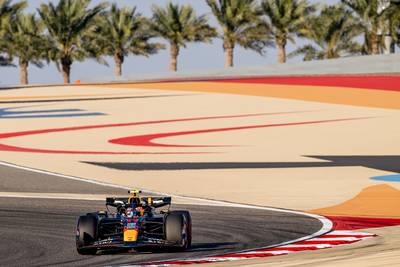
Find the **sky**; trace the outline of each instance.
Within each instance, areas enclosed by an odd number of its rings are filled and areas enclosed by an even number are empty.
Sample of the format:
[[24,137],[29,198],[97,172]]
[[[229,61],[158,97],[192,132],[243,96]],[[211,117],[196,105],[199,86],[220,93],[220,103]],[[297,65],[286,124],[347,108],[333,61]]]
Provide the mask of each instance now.
[[[191,72],[222,69],[224,66],[224,56],[221,40],[215,39],[212,44],[196,43],[187,45],[187,48],[182,50],[179,57],[178,69]],[[168,73],[169,59],[169,54],[168,49],[161,51],[157,54],[147,58],[145,57],[131,56],[127,58],[123,66],[124,76],[139,78],[144,76],[165,74]],[[89,59],[83,62],[73,62],[71,74],[71,81],[80,80],[113,79],[114,67],[112,58],[106,58],[109,66],[100,65],[96,61]],[[274,48],[268,48],[267,53],[263,56],[251,51],[236,47],[234,58],[236,67],[261,66],[275,64],[277,56]],[[44,83],[62,83],[62,76],[55,67],[53,62],[41,69],[34,66],[29,66],[29,79],[31,84]],[[110,3],[117,2],[119,6],[137,6],[139,12],[147,16],[151,16],[151,8],[152,4],[163,5],[169,1],[163,0],[115,0],[113,1],[105,1]],[[14,67],[0,67],[0,85],[19,84],[19,69]],[[171,2],[177,2],[183,4],[189,4],[193,6],[198,15],[207,14],[212,25],[218,27],[207,4],[202,0],[174,0]],[[28,0],[29,6],[26,11],[33,12],[39,7],[41,3],[46,3],[50,1],[36,1]],[[324,1],[310,0],[311,3],[334,4],[340,0],[330,0]],[[300,45],[304,44],[305,40],[298,40],[295,44]],[[295,48],[291,43],[288,47],[288,53]],[[93,4],[101,2],[103,0],[92,0]],[[289,60],[296,61],[301,60],[298,58]]]

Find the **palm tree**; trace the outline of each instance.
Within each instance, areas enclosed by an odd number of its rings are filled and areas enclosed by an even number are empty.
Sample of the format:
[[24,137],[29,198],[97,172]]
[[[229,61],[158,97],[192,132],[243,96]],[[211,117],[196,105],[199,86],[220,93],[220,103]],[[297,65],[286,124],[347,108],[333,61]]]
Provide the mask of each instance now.
[[104,47],[105,54],[113,57],[115,62],[115,75],[119,78],[122,74],[122,65],[126,56],[130,54],[146,56],[156,53],[160,49],[164,47],[160,44],[156,43],[151,43],[148,41],[156,35],[150,30],[150,22],[144,17],[140,13],[136,12],[136,8],[118,8],[116,4],[113,4],[109,12],[106,13],[99,33],[100,38],[96,41],[103,43],[100,46]]
[[338,58],[342,56],[356,54],[361,54],[362,46],[353,40],[363,32],[363,28],[361,22],[353,16],[351,10],[346,10],[345,6],[341,5],[328,6],[324,6],[319,15],[310,17],[307,24],[309,28],[305,37],[313,41],[314,44],[309,44],[299,48],[290,54],[290,57],[295,56],[300,54],[304,54],[304,60],[325,59]]
[[50,50],[51,58],[56,64],[59,69],[60,65],[64,79],[64,83],[70,83],[70,76],[71,66],[74,61],[82,61],[86,58],[90,57],[95,58],[100,58],[94,49],[90,49],[92,44],[84,41],[90,40],[87,36],[96,30],[96,25],[94,22],[97,15],[105,9],[106,5],[102,4],[97,5],[92,8],[88,8],[92,0],[60,0],[56,6],[52,3],[45,4],[41,4],[40,8],[38,12],[48,30],[52,44],[52,49]]
[[388,17],[390,22],[389,26],[389,30],[393,38],[397,43],[400,47],[400,1],[398,0],[391,0],[389,8],[385,11],[386,13],[387,18]]
[[379,7],[381,3],[381,0],[342,0],[343,3],[356,13],[363,22],[366,40],[366,45],[371,44],[367,50],[369,50],[371,54],[380,54],[381,41],[379,35],[385,25],[386,18],[385,12],[379,12]]
[[44,24],[36,18],[34,14],[27,14],[25,15],[21,13],[17,15],[15,20],[12,21],[6,40],[5,51],[12,58],[17,57],[20,70],[20,83],[24,85],[28,84],[28,65],[31,63],[41,68],[43,64],[42,60],[47,58],[48,46],[48,41],[44,34]]
[[258,13],[256,0],[206,0],[214,15],[222,29],[221,39],[223,39],[223,47],[225,54],[225,67],[233,67],[234,63],[234,49],[237,44],[247,49],[253,50],[261,54],[264,54],[264,47],[271,45],[269,31],[265,24],[262,24]]
[[3,36],[7,30],[13,20],[15,20],[16,15],[22,11],[27,5],[27,2],[25,1],[18,2],[14,4],[12,4],[12,0],[0,0],[0,36]]
[[9,56],[5,54],[5,46],[9,43],[5,40],[7,40],[9,36],[7,36],[11,24],[15,19],[18,13],[20,13],[27,5],[26,1],[22,1],[14,4],[12,4],[12,0],[0,0],[0,66],[7,66],[11,65],[11,60]]
[[153,17],[152,30],[158,34],[162,38],[168,41],[170,46],[170,55],[171,59],[170,66],[170,71],[177,71],[177,62],[179,53],[181,48],[186,46],[187,42],[203,42],[210,43],[216,35],[216,30],[209,25],[207,17],[205,15],[197,16],[193,8],[189,5],[183,5],[168,3],[166,7],[164,8],[157,6],[152,6]]
[[308,17],[315,11],[315,6],[310,4],[307,0],[262,0],[261,6],[262,14],[265,15],[266,23],[270,26],[272,33],[278,52],[278,63],[286,63],[286,46],[288,41],[295,43],[294,36],[302,36],[306,34],[307,28],[306,22]]

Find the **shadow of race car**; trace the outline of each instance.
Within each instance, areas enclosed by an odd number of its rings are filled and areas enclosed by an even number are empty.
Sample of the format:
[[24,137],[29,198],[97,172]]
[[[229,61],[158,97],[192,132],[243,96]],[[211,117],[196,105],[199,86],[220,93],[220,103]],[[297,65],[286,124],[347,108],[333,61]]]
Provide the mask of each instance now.
[[107,211],[100,211],[80,216],[77,223],[76,234],[76,247],[79,254],[86,255],[93,255],[102,250],[115,249],[164,248],[168,250],[186,250],[191,246],[192,234],[192,225],[191,216],[188,211],[170,211],[171,197],[155,196],[150,196],[146,197],[140,196],[140,191],[135,190],[129,192],[131,196],[124,198],[118,198],[112,197],[106,199],[106,205]]

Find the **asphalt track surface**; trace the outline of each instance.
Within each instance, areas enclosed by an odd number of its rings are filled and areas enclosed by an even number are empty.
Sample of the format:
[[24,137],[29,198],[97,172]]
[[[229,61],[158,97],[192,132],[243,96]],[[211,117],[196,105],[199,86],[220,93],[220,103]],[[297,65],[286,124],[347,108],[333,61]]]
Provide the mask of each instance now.
[[[171,253],[164,251],[138,253],[133,251],[120,253],[104,253],[94,256],[82,256],[76,253],[74,236],[77,217],[83,213],[104,209],[104,202],[98,201],[47,199],[0,198],[0,266],[103,266],[133,264],[139,264],[144,262],[214,255],[272,245],[306,236],[316,232],[322,227],[321,221],[310,217],[282,212],[225,207],[178,205],[173,205],[173,209],[189,209],[193,219],[193,245],[190,251],[179,253]],[[111,195],[118,195],[125,192],[124,190],[90,184],[49,175],[35,173],[10,167],[0,166],[0,191],[5,192],[80,193],[107,193]]]

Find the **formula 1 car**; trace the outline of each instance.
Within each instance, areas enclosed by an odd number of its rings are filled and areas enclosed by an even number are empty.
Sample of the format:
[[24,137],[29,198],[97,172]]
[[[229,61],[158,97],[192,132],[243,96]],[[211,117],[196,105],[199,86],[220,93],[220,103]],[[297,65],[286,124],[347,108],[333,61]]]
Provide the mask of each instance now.
[[[76,234],[76,247],[79,254],[87,255],[91,255],[95,254],[99,251],[109,249],[137,249],[145,247],[148,248],[164,248],[176,250],[186,250],[191,246],[192,234],[192,225],[191,216],[188,211],[170,211],[171,197],[157,197],[153,196],[145,197],[139,196],[140,190],[129,191],[130,196],[126,198],[118,198],[112,197],[106,199],[106,205],[107,211],[100,211],[80,216],[77,223]],[[110,207],[116,210],[111,212]],[[167,207],[167,209],[162,210],[163,207]]]

